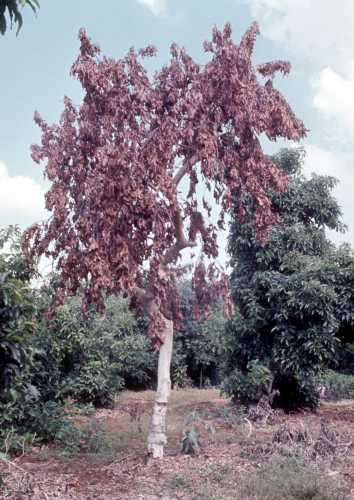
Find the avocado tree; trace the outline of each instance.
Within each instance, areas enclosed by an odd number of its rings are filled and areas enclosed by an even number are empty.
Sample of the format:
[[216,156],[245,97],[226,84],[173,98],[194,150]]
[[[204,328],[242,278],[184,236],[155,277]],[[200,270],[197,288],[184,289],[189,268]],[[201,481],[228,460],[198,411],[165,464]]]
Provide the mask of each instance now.
[[339,344],[338,340],[340,332],[350,337],[352,318],[350,311],[353,302],[351,293],[352,257],[345,249],[337,250],[326,236],[326,229],[341,231],[345,229],[341,219],[341,209],[332,192],[337,180],[329,176],[314,176],[307,180],[302,173],[303,150],[283,150],[272,159],[292,177],[286,192],[281,194],[269,191],[274,207],[281,217],[281,223],[271,229],[266,246],[260,245],[252,225],[254,208],[252,200],[248,199],[247,216],[242,223],[236,219],[232,221],[229,243],[232,271],[231,278],[232,292],[238,310],[226,328],[226,337],[227,350],[225,386],[229,394],[245,402],[256,400],[265,392],[278,391],[273,403],[286,409],[318,406],[318,395],[316,377],[327,363],[332,360]]
[[[286,100],[273,86],[275,72],[289,73],[290,63],[279,61],[253,66],[251,57],[259,26],[252,24],[237,46],[231,39],[231,26],[227,23],[222,32],[214,27],[212,40],[204,43],[204,50],[211,56],[205,65],[197,64],[185,50],[172,43],[170,62],[150,78],[140,59],[156,54],[155,48],[150,46],[138,51],[131,49],[124,58],[116,60],[100,56],[99,47],[90,41],[84,30],[79,33],[81,45],[79,56],[72,66],[72,75],[80,81],[84,91],[84,100],[77,109],[67,96],[59,124],[50,126],[36,112],[35,120],[42,130],[42,143],[32,147],[32,157],[36,162],[45,161],[45,175],[52,184],[46,196],[46,206],[53,214],[48,221],[30,228],[24,236],[24,248],[31,257],[45,255],[54,261],[61,278],[52,307],[62,304],[66,296],[78,292],[82,294],[84,311],[92,302],[102,311],[106,294],[124,294],[132,296],[135,305],[146,312],[150,319],[148,334],[159,350],[157,394],[148,438],[149,453],[154,457],[162,457],[166,441],[165,418],[170,387],[170,368],[174,322],[178,315],[178,295],[174,281],[181,271],[180,258],[183,250],[200,245],[203,255],[212,259],[218,256],[217,232],[223,228],[226,214],[233,209],[233,198],[238,198],[237,212],[241,218],[244,214],[243,202],[248,195],[254,200],[253,226],[263,242],[268,230],[278,220],[267,193],[268,186],[281,193],[285,188],[289,179],[263,151],[259,139],[263,134],[273,141],[280,137],[299,141],[306,133],[304,125],[294,114]],[[207,268],[199,262],[195,290],[199,307],[227,289],[227,279],[212,266]],[[206,195],[201,199],[197,195],[197,182],[204,182]],[[220,207],[215,221],[210,217],[212,205]]]

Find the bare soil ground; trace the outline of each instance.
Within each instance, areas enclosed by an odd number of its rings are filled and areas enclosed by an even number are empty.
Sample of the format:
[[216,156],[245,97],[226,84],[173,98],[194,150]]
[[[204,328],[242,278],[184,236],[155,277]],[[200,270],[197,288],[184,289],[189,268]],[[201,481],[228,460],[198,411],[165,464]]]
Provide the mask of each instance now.
[[[5,487],[0,498],[46,500],[52,499],[71,500],[97,499],[102,500],[152,500],[157,499],[202,500],[264,498],[260,496],[247,496],[243,487],[275,451],[274,435],[277,431],[292,428],[305,429],[310,436],[318,435],[322,425],[335,432],[341,441],[347,444],[344,454],[333,451],[313,455],[315,461],[325,475],[336,480],[343,495],[341,498],[354,499],[354,447],[349,438],[354,435],[354,401],[324,402],[317,413],[277,414],[275,418],[253,422],[246,414],[233,411],[228,400],[221,398],[218,390],[204,390],[188,389],[173,391],[168,419],[168,432],[169,440],[164,461],[146,461],[145,445],[149,417],[154,395],[151,391],[139,393],[125,392],[119,399],[114,410],[98,410],[93,415],[79,417],[77,423],[81,426],[91,425],[92,437],[87,450],[76,451],[51,445],[34,448],[13,460],[11,465],[0,464],[0,470],[5,476]],[[194,423],[201,434],[201,448],[196,455],[182,455],[180,449],[181,438],[186,427],[185,416],[197,411],[198,418]],[[309,442],[304,442],[304,448],[317,449],[318,445],[309,438]]]

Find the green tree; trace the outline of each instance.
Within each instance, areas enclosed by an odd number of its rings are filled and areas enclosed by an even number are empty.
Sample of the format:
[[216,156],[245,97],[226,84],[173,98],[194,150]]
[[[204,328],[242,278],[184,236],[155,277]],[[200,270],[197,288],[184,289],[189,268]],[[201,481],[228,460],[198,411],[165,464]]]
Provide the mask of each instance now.
[[313,407],[319,402],[315,381],[317,375],[326,363],[333,358],[338,342],[337,336],[340,325],[337,307],[338,291],[344,287],[338,281],[338,272],[329,273],[329,269],[338,266],[338,251],[326,237],[325,228],[340,231],[345,230],[341,220],[341,210],[332,192],[337,180],[327,176],[313,176],[308,180],[302,175],[301,168],[304,152],[299,150],[282,150],[273,160],[292,177],[287,191],[283,194],[269,193],[275,208],[281,217],[281,223],[271,230],[267,244],[263,247],[258,241],[250,219],[254,210],[250,200],[243,221],[233,219],[229,241],[232,269],[232,291],[238,312],[226,327],[227,352],[225,390],[235,397],[245,401],[256,399],[264,392],[279,391],[273,403],[284,408]]
[[20,9],[25,6],[29,6],[35,14],[39,6],[38,0],[0,0],[0,33],[4,35],[8,27],[7,16],[10,21],[10,27],[12,28],[13,24],[17,24],[17,34],[18,34],[23,24],[23,18]]

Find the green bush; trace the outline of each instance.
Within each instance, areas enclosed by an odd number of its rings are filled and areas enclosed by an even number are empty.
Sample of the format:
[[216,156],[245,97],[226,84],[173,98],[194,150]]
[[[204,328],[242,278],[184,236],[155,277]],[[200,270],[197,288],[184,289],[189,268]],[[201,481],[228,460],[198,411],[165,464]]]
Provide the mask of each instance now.
[[145,387],[151,381],[156,358],[147,339],[139,330],[137,321],[129,310],[127,300],[112,297],[107,300],[107,307],[103,317],[92,310],[87,318],[83,316],[79,298],[73,298],[60,308],[50,327],[44,321],[36,338],[37,357],[45,366],[45,372],[52,372],[51,386],[56,388],[56,397],[70,397],[81,403],[92,403],[97,407],[105,407],[112,406],[115,394],[124,387],[133,388]]
[[44,318],[56,284],[55,276],[40,291],[30,288],[30,280],[36,273],[23,257],[20,244],[20,232],[15,226],[0,231],[0,446],[1,450],[16,452],[28,444],[43,441],[66,441],[71,447],[78,438],[78,430],[66,419],[68,406],[65,399],[69,396],[78,402],[92,403],[96,406],[109,406],[113,404],[115,393],[125,387],[137,387],[151,384],[156,358],[144,334],[144,322],[138,322],[129,310],[127,301],[119,298],[108,298],[106,313],[102,316],[90,311],[87,318],[83,317],[79,299],[73,298],[60,308],[50,324]]
[[267,393],[267,389],[272,379],[272,375],[271,372],[267,366],[263,365],[257,360],[253,360],[248,363],[247,369],[242,371],[236,368],[230,373],[226,377],[223,384],[223,390],[228,394],[232,394],[233,399],[247,405],[258,401],[262,395]]
[[86,404],[91,403],[98,408],[106,408],[114,406],[114,397],[117,392],[123,388],[124,381],[119,375],[115,374],[111,364],[105,359],[89,359],[74,372],[65,377],[61,391],[62,396],[71,396],[78,402]]
[[29,282],[34,273],[32,268],[28,266],[22,256],[19,244],[20,231],[17,227],[11,226],[7,229],[0,230],[0,369],[0,401],[6,401],[9,396],[9,391],[13,391],[12,385],[15,378],[20,374],[30,355],[30,351],[27,345],[28,339],[32,336],[35,326],[33,319],[34,309],[33,294],[29,286]]
[[274,383],[273,386],[279,391],[279,395],[276,395],[273,400],[273,406],[277,408],[282,408],[288,411],[297,410],[303,408],[314,410],[319,406],[320,400],[319,388],[315,374],[310,372],[300,373],[296,374],[278,373],[274,379]]
[[16,453],[22,451],[28,445],[44,442],[54,441],[62,443],[71,443],[77,442],[79,430],[66,418],[70,413],[67,405],[59,401],[43,401],[40,394],[35,387],[27,383],[20,379],[16,379],[12,389],[11,396],[6,401],[0,402],[0,451],[7,453]]
[[193,385],[200,388],[210,386],[215,386],[220,384],[220,373],[223,362],[224,348],[224,336],[225,318],[222,309],[222,304],[220,303],[215,306],[208,318],[204,319],[196,319],[193,309],[192,290],[190,281],[186,280],[179,283],[179,289],[181,296],[181,305],[182,319],[177,327],[174,337],[174,350],[172,360],[172,381],[174,385],[181,387],[185,387],[189,385]]

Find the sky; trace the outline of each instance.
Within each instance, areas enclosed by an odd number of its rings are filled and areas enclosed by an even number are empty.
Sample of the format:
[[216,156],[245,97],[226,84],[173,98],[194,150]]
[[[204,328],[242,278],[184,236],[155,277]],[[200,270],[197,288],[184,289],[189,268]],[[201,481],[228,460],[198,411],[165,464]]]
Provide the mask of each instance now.
[[[307,175],[313,173],[336,176],[339,181],[335,194],[343,210],[343,220],[349,226],[346,234],[329,234],[336,243],[347,241],[354,246],[354,212],[353,208],[354,168],[354,0],[314,0],[103,0],[40,0],[41,6],[36,17],[29,8],[23,10],[24,23],[18,37],[13,29],[0,38],[0,227],[17,223],[23,228],[48,216],[44,208],[44,194],[48,186],[43,178],[43,167],[34,163],[30,156],[30,145],[40,141],[39,130],[33,121],[34,110],[38,110],[47,122],[57,122],[63,107],[63,96],[68,94],[78,106],[83,98],[79,83],[70,77],[70,68],[77,56],[79,44],[77,38],[78,28],[85,27],[90,37],[99,44],[104,54],[118,58],[124,56],[131,46],[139,48],[152,43],[158,48],[158,55],[149,65],[151,72],[168,61],[170,44],[174,41],[184,46],[195,59],[202,62],[206,59],[202,47],[203,40],[209,39],[214,25],[221,27],[228,21],[232,24],[234,38],[237,42],[254,19],[259,23],[261,34],[256,45],[254,61],[258,63],[276,59],[290,60],[293,69],[287,78],[277,77],[275,82],[309,130],[307,138],[301,143],[307,151],[304,169]],[[278,144],[264,144],[265,151],[270,154],[287,144],[282,142]]]

